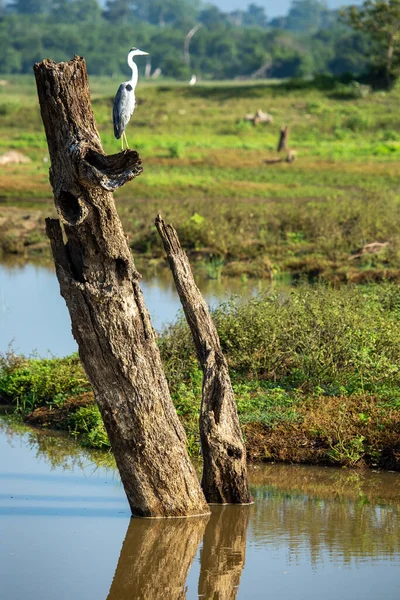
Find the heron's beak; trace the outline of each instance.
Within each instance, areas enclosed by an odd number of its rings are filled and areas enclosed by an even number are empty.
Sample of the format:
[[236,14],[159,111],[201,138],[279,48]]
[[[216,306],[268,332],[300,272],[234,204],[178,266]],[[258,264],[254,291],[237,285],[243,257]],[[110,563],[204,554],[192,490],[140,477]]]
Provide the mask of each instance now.
[[149,55],[149,53],[147,52],[138,50],[136,53],[138,55]]

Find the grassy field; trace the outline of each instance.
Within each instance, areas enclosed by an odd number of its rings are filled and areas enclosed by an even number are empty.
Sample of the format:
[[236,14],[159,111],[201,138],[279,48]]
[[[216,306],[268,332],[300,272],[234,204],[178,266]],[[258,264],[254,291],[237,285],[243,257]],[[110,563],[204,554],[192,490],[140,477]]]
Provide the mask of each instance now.
[[[144,173],[116,194],[118,208],[135,256],[162,263],[163,252],[154,227],[154,217],[159,213],[174,224],[193,262],[207,267],[211,276],[234,275],[245,277],[293,276],[327,280],[365,282],[386,279],[398,280],[400,275],[400,209],[399,194],[400,120],[398,113],[400,90],[372,92],[363,87],[323,81],[312,84],[289,82],[199,84],[194,87],[178,84],[141,84],[137,91],[138,105],[128,129],[130,145],[138,150],[144,162]],[[31,159],[30,164],[0,165],[0,253],[31,256],[49,253],[44,233],[44,218],[54,212],[48,180],[48,160],[33,78],[6,78],[7,83],[0,88],[0,153],[16,149]],[[93,78],[91,82],[94,110],[105,150],[109,154],[119,151],[119,143],[113,138],[111,118],[112,99],[119,81]],[[295,163],[265,163],[277,159],[276,146],[280,127],[285,124],[290,126],[290,147],[298,152]],[[274,117],[273,124],[254,127],[243,119],[246,113],[253,113],[260,108]],[[387,243],[379,253],[360,252],[365,245],[374,242]]]

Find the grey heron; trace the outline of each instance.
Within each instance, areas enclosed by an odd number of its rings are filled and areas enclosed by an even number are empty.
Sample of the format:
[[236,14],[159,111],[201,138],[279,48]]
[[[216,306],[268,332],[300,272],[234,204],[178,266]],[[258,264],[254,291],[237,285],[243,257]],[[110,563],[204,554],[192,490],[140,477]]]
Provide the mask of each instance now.
[[135,96],[135,90],[138,80],[138,69],[136,64],[133,60],[134,56],[147,55],[150,53],[142,51],[133,46],[128,53],[127,62],[132,71],[132,76],[130,80],[124,82],[120,85],[114,100],[113,109],[113,114],[114,134],[116,139],[121,139],[122,150],[124,150],[124,139],[125,141],[126,149],[129,148],[125,130],[132,115],[135,108],[136,101]]

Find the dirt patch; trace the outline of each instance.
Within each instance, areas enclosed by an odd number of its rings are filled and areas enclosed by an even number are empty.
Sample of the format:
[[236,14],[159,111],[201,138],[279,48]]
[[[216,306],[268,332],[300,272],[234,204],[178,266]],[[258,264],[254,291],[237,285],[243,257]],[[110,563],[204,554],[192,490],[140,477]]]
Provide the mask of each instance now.
[[23,154],[17,151],[10,151],[2,155],[0,155],[0,165],[17,164],[21,164],[30,163],[31,159]]
[[4,206],[1,208],[0,225],[0,253],[5,255],[12,254],[16,255],[29,256],[49,253],[49,244],[45,232],[45,218],[50,211],[30,210]]
[[82,407],[86,407],[94,403],[93,392],[86,392],[78,396],[68,398],[61,406],[43,406],[39,407],[25,417],[25,421],[31,425],[53,428],[54,429],[67,429],[70,415]]

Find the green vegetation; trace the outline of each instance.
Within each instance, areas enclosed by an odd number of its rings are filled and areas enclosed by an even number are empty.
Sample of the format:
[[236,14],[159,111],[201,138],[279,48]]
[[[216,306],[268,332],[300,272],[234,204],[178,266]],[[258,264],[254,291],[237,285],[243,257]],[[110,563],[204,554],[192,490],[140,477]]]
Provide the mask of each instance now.
[[0,7],[0,72],[13,74],[30,73],[33,63],[49,57],[57,61],[70,59],[74,54],[86,56],[91,75],[109,75],[126,72],[126,56],[129,49],[134,45],[151,52],[148,75],[188,80],[193,72],[203,79],[232,79],[238,77],[273,77],[312,76],[317,73],[339,74],[349,72],[357,75],[367,68],[370,45],[369,36],[345,26],[338,17],[338,11],[329,11],[322,0],[295,0],[287,15],[277,19],[270,20],[261,6],[251,2],[245,10],[223,12],[214,5],[196,0],[150,0],[135,3],[130,0],[108,0],[105,5],[97,0],[16,0]]
[[352,6],[342,9],[343,20],[349,24],[354,30],[359,31],[366,32],[374,42],[373,48],[372,58],[375,69],[383,71],[385,78],[386,86],[390,87],[392,79],[397,77],[399,72],[400,44],[400,0],[365,0],[361,7]]
[[[180,85],[142,85],[138,91],[139,104],[128,130],[128,137],[143,159],[144,173],[116,194],[118,208],[135,257],[162,263],[163,251],[153,223],[157,212],[173,223],[194,265],[199,264],[210,276],[231,275],[262,277],[285,274],[337,281],[373,281],[399,278],[399,178],[397,164],[400,151],[400,121],[396,118],[400,91],[374,92],[357,83],[342,84],[326,78],[310,84],[303,82],[201,85],[193,88]],[[44,232],[44,217],[54,213],[48,177],[47,151],[32,78],[7,78],[8,84],[0,88],[0,144],[4,150],[20,150],[32,160],[29,164],[1,166],[0,191],[2,206],[0,224],[0,253],[25,256],[46,255],[49,251]],[[93,78],[91,82],[95,115],[107,153],[117,152],[119,145],[112,135],[111,103],[118,81]],[[274,163],[279,127],[283,122],[290,125],[290,147],[299,152],[295,163]],[[246,114],[259,109],[268,110],[274,118],[274,124],[254,127],[243,119]],[[365,245],[373,242],[388,243],[375,253],[359,253]]]
[[[233,299],[215,310],[214,316],[229,365],[250,458],[350,465],[366,464],[398,469],[400,465],[400,292],[396,285],[384,284],[365,288],[348,286],[339,290],[323,285],[297,287],[288,293],[262,295],[246,303]],[[99,448],[108,446],[101,419],[76,356],[51,360],[27,359],[10,354],[2,358],[0,373],[0,396],[14,405],[32,423],[61,427],[80,438],[83,444]],[[181,319],[160,336],[160,348],[174,403],[187,432],[189,449],[193,455],[198,454],[198,417],[202,378],[186,323]]]

